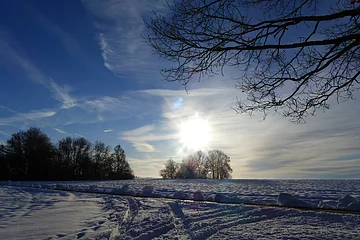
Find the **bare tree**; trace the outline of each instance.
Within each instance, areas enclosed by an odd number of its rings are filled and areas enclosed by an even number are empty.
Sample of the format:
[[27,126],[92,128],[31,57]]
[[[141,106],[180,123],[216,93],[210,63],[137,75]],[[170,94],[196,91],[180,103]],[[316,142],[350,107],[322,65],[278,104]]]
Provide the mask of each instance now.
[[205,153],[200,150],[198,151],[192,155],[192,158],[196,161],[197,165],[197,173],[199,178],[206,178],[208,173],[208,169],[206,167],[207,157],[206,153]]
[[178,167],[178,165],[173,159],[169,158],[165,163],[165,168],[161,170],[160,171],[160,175],[165,179],[173,179],[175,178]]
[[181,0],[169,5],[171,12],[165,16],[155,13],[151,19],[144,20],[150,32],[144,37],[158,54],[174,63],[176,67],[161,70],[167,81],[179,81],[186,84],[195,77],[222,73],[229,66],[239,70],[238,83],[237,87],[247,95],[246,99],[240,99],[234,109],[240,113],[264,112],[264,118],[268,112],[274,110],[295,122],[303,122],[305,117],[319,110],[329,108],[329,99],[333,97],[342,102],[352,98],[353,94],[359,87],[360,63],[360,12],[359,1],[349,0],[320,1],[315,0]]
[[91,162],[90,155],[91,146],[91,142],[82,137],[73,139],[67,136],[66,138],[59,140],[57,149],[58,155],[58,167],[63,171],[64,177],[69,179],[74,178],[84,177],[89,175],[88,170],[89,172]]
[[219,150],[210,150],[208,154],[208,160],[207,165],[213,179],[227,179],[231,178],[232,169],[230,166],[230,157],[229,157],[223,152]]
[[94,169],[96,177],[100,178],[109,177],[105,175],[108,174],[112,172],[112,166],[110,160],[111,152],[111,147],[100,141],[96,141],[93,148],[93,160],[95,165]]

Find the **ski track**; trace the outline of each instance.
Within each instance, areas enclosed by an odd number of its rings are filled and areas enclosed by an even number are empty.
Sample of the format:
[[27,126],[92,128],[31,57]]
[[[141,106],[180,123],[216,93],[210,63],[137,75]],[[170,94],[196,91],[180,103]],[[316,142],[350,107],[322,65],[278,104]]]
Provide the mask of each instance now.
[[189,225],[187,219],[184,214],[180,205],[181,204],[176,201],[172,202],[170,202],[168,203],[173,220],[173,223],[176,230],[177,236],[177,238],[182,240],[185,239],[192,239],[193,237],[191,231],[189,231]]
[[[7,239],[73,239],[116,240],[177,239],[181,240],[190,239],[198,240],[203,239],[360,239],[360,215],[348,215],[333,213],[308,211],[250,206],[187,201],[129,197],[82,193],[2,186],[0,190],[0,237],[4,233]],[[11,235],[17,232],[5,229],[16,224],[21,226],[22,221],[37,221],[36,216],[45,216],[54,221],[58,216],[69,217],[68,212],[72,213],[69,219],[59,219],[63,221],[72,220],[69,230],[65,227],[54,233],[50,231],[42,236],[40,231],[35,236],[27,238]],[[47,214],[58,214],[53,217]],[[23,229],[22,234],[28,234]]]
[[128,207],[124,215],[124,216],[123,220],[120,226],[120,228],[122,228],[122,230],[118,232],[120,232],[120,235],[125,235],[125,234],[130,232],[131,235],[133,235],[132,231],[131,233],[131,225],[133,222],[138,213],[139,209],[139,201],[136,199],[129,199],[131,198],[125,200],[127,200]]

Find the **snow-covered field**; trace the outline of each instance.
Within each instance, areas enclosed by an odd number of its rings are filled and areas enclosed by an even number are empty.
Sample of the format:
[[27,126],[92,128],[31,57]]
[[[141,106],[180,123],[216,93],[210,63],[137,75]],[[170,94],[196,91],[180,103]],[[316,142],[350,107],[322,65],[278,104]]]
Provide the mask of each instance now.
[[[329,208],[347,209],[352,206],[354,211],[358,205],[357,199],[360,195],[360,181],[350,180],[234,180],[223,181],[208,180],[144,180],[120,181],[52,182],[0,182],[0,239],[360,239],[360,214],[340,213],[249,205],[238,204],[242,202],[247,203],[282,204],[293,206],[305,204],[315,208],[321,203]],[[205,202],[177,200],[173,198],[203,200],[211,200]],[[231,202],[236,204],[219,204],[218,202]]]

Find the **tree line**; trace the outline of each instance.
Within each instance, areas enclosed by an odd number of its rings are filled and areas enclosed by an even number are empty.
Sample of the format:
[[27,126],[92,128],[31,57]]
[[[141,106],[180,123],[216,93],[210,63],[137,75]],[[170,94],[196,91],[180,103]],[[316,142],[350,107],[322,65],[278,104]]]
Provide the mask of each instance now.
[[219,150],[210,150],[207,154],[201,151],[199,151],[184,158],[181,163],[177,163],[171,158],[166,161],[164,169],[160,169],[160,175],[165,179],[170,179],[179,178],[186,179],[199,178],[206,179],[204,178],[219,179],[227,179],[231,178],[232,169],[230,166],[230,158],[223,152]]
[[93,143],[83,137],[74,138],[68,137],[60,140],[55,144],[52,143],[49,137],[38,128],[31,128],[26,131],[20,131],[12,135],[8,141],[4,144],[0,145],[0,180],[88,180],[92,179],[97,180],[114,179],[134,179],[134,174],[126,158],[125,152],[119,144],[113,149],[108,145],[100,141]]

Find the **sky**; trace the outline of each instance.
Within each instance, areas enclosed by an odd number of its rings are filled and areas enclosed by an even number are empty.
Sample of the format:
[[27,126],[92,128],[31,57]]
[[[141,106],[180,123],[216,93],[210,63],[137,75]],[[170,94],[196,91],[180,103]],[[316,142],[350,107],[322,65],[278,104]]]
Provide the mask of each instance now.
[[261,115],[238,115],[232,108],[241,94],[235,87],[236,69],[228,69],[224,76],[214,76],[190,83],[187,92],[181,84],[166,82],[158,72],[170,64],[153,53],[141,36],[146,30],[142,19],[153,11],[166,12],[167,8],[163,0],[65,0],[59,1],[37,0],[0,0],[0,142],[6,142],[12,133],[32,127],[39,127],[55,142],[67,136],[84,137],[94,142],[98,140],[113,146],[119,144],[124,148],[129,162],[136,175],[142,177],[159,177],[159,171],[169,157],[177,161],[199,149],[205,150],[220,149],[230,157],[234,178],[358,178],[360,170],[360,103],[358,99],[339,104],[330,101],[330,110],[308,117],[305,124],[295,124],[276,114],[270,114],[264,122]]

